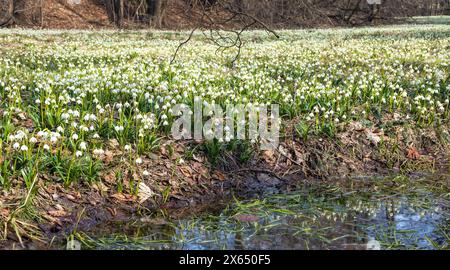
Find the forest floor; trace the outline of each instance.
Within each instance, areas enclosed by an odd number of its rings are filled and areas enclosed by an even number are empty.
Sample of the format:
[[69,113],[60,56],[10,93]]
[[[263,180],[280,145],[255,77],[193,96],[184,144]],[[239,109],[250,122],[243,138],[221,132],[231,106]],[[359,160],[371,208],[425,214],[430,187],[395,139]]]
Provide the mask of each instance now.
[[[431,25],[329,30],[282,31],[280,41],[257,30],[245,34],[246,45],[236,65],[229,64],[236,52],[232,50],[218,54],[215,46],[199,34],[182,50],[173,64],[168,63],[175,49],[187,33],[135,31],[39,31],[8,29],[0,31],[0,51],[4,56],[0,61],[0,150],[0,221],[2,225],[0,248],[26,247],[30,244],[48,246],[54,237],[65,237],[75,230],[87,229],[107,221],[131,221],[151,212],[167,209],[176,217],[201,210],[215,202],[267,192],[272,189],[287,190],[301,182],[327,181],[331,183],[345,178],[385,176],[395,174],[440,173],[448,176],[450,147],[448,46],[450,39],[448,26]],[[281,121],[280,144],[276,149],[261,151],[257,141],[225,140],[177,141],[170,137],[170,127],[177,118],[171,114],[171,104],[181,103],[191,107],[196,96],[202,96],[206,110],[210,103],[279,104]]]

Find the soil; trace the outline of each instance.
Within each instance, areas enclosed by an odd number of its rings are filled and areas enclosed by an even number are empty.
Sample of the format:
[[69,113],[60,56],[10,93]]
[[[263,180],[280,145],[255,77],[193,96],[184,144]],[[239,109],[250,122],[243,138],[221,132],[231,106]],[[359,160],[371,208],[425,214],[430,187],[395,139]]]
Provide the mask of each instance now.
[[[325,136],[314,136],[304,140],[288,129],[278,150],[255,153],[249,161],[243,164],[238,162],[240,154],[224,152],[216,164],[212,165],[206,155],[200,151],[191,151],[198,146],[197,142],[174,142],[167,139],[158,150],[143,160],[142,169],[148,171],[149,175],[141,177],[127,172],[127,164],[106,153],[104,162],[108,165],[102,174],[100,182],[92,184],[81,183],[65,187],[50,176],[42,176],[37,185],[37,191],[32,200],[32,206],[19,211],[15,210],[23,201],[27,194],[26,190],[14,188],[9,191],[1,191],[0,200],[3,205],[0,212],[0,220],[7,227],[2,230],[7,232],[0,244],[0,248],[20,247],[17,242],[22,241],[24,247],[31,243],[42,243],[46,246],[53,237],[61,238],[77,229],[87,230],[96,225],[109,221],[133,221],[143,215],[158,211],[167,211],[171,215],[180,216],[210,207],[211,203],[218,204],[222,201],[227,201],[231,196],[248,197],[269,192],[279,192],[309,181],[333,181],[350,177],[368,177],[425,172],[450,172],[449,161],[450,147],[448,143],[450,127],[449,122],[438,128],[431,127],[421,128],[414,125],[399,124],[398,115],[390,115],[381,120],[372,127],[367,127],[358,122],[352,122],[338,132],[335,138],[329,138]],[[148,197],[127,192],[134,181],[140,181],[152,192]],[[117,192],[117,171],[123,172],[124,192]],[[109,149],[110,153],[119,153],[117,142],[111,140]]]
[[[109,21],[105,6],[102,0],[80,0],[80,4],[70,4],[70,1],[64,0],[45,0],[43,6],[42,11],[43,17],[40,16],[40,10],[35,1],[31,1],[19,0],[16,9],[17,10],[13,27],[41,28],[48,29],[91,29],[114,28],[114,24]],[[185,11],[189,9],[184,1],[177,0],[169,2],[165,16],[163,28],[168,29],[189,29],[198,24],[199,16],[197,10],[192,10],[190,14]],[[123,27],[126,28],[150,28],[149,24],[143,21],[137,22],[136,18],[126,18]]]
[[[113,28],[115,27],[108,18],[104,2],[101,0],[79,0],[79,4],[73,4],[68,0],[47,0],[43,1],[42,14],[39,5],[40,1],[22,0],[16,0],[16,13],[14,16],[14,22],[10,27],[40,28],[49,29],[90,29]],[[192,29],[198,25],[202,17],[201,8],[192,8],[183,0],[173,0],[169,1],[161,28],[165,29],[180,30]],[[300,24],[294,23],[287,19],[282,23],[276,23],[269,27],[283,29],[303,27],[329,27],[347,25],[357,26],[357,25],[397,23],[404,21],[397,18],[386,18],[369,23],[365,18],[351,24],[343,21],[319,20],[304,19],[306,20]],[[125,19],[122,27],[128,29],[137,29],[154,27],[144,20],[139,20],[136,15],[125,17]],[[217,10],[213,16],[216,21],[228,21],[230,14],[225,11]],[[226,28],[235,28],[238,22],[232,21],[220,26]]]

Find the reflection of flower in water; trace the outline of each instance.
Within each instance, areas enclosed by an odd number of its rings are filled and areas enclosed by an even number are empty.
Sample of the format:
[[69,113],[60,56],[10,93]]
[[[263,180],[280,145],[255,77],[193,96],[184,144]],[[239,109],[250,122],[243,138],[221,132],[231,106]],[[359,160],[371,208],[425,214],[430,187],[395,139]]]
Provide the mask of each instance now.
[[406,198],[400,198],[399,200],[391,201],[385,201],[380,203],[378,212],[369,222],[375,225],[367,228],[367,233],[370,238],[376,238],[380,240],[382,238],[383,242],[388,241],[393,239],[404,247],[431,248],[434,246],[426,239],[440,239],[438,231],[439,225],[444,218],[440,213],[444,210],[438,206],[425,208],[420,202],[411,201]]
[[372,238],[373,239],[370,239],[366,245],[366,249],[369,250],[380,250],[381,248],[381,243],[376,240]]

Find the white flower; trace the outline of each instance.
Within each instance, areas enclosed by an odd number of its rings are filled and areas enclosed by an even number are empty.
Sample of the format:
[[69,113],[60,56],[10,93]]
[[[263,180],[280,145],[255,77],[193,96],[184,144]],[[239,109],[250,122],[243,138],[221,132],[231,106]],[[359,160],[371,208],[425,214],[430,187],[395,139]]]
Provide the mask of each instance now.
[[80,151],[76,151],[75,155],[77,156],[75,157],[81,157],[82,156],[82,152]]
[[28,147],[26,145],[22,145],[20,149],[20,150],[26,152],[24,151],[28,151]]
[[75,132],[72,136],[73,141],[74,140],[77,140],[79,138],[77,134]]
[[120,132],[124,130],[124,127],[122,126],[115,126],[114,128],[116,132]]
[[36,143],[37,141],[38,140],[34,137],[31,137],[30,139],[30,143]]
[[125,145],[124,150],[126,151],[130,151],[131,149],[131,145]]
[[84,142],[81,142],[79,146],[80,150],[86,150],[87,146],[88,145]]
[[142,162],[143,162],[141,158],[138,158],[135,160],[136,164],[140,165],[138,164],[142,164]]
[[71,116],[67,113],[64,113],[62,115],[61,113],[61,118],[62,120],[66,120]]
[[148,176],[151,174],[146,170],[143,171],[143,176]]
[[43,147],[44,150],[49,151],[50,149],[49,145],[45,144]]
[[16,142],[16,143],[13,144],[13,148],[15,149],[19,149],[20,145],[20,144]]

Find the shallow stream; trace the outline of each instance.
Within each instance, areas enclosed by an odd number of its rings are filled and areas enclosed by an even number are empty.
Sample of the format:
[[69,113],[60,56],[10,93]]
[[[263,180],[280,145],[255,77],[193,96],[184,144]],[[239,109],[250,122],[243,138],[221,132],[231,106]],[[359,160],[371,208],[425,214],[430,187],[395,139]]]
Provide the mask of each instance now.
[[209,249],[449,249],[450,241],[450,202],[449,181],[448,176],[408,177],[401,176],[385,179],[373,179],[363,178],[324,183],[308,183],[297,187],[293,190],[277,194],[267,194],[250,199],[238,200],[234,198],[226,205],[217,210],[175,219],[159,214],[149,215],[131,224],[119,223],[106,224],[87,232],[76,232],[70,236],[80,242],[83,249],[190,249],[194,250]]

